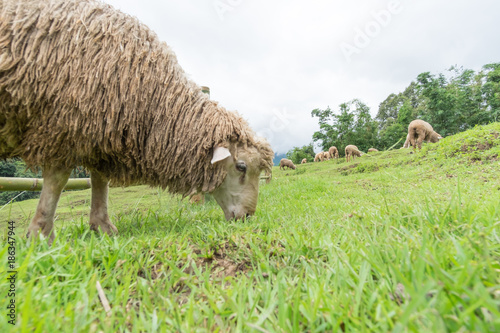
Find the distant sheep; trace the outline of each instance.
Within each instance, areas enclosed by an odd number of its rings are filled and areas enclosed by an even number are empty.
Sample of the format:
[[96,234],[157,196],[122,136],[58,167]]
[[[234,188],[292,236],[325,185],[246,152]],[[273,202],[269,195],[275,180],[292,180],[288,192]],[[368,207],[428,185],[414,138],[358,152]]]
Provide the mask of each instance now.
[[330,156],[332,159],[334,158],[338,159],[339,158],[339,154],[338,149],[334,146],[333,146],[329,148],[329,152]]
[[372,152],[378,152],[378,149],[374,148],[369,148],[367,152],[369,153]]
[[307,163],[307,159],[305,157],[301,162],[301,164],[306,164]]
[[296,168],[296,167],[292,161],[288,159],[282,158],[280,161],[280,170],[285,170],[285,167],[295,170]]
[[408,130],[408,134],[407,139],[409,140],[409,144],[416,150],[417,145],[420,150],[423,141],[432,143],[436,143],[442,138],[441,135],[434,131],[431,125],[423,120],[418,119],[413,121],[409,125]]
[[399,148],[401,149],[405,148],[409,148],[410,144],[410,134],[408,133],[405,141],[403,147]]
[[359,157],[364,154],[354,145],[349,145],[345,147],[345,151],[346,161],[349,162],[351,157],[352,157],[352,160],[354,160],[355,156]]
[[314,162],[320,162],[324,160],[323,153],[324,152],[321,152],[317,153],[315,157]]
[[330,156],[329,152],[323,152],[323,159],[326,160],[330,160],[331,157]]
[[271,172],[273,152],[268,142],[257,139],[245,120],[237,114],[228,111],[201,91],[200,87],[188,79],[169,46],[159,40],[156,34],[136,19],[100,1],[62,0],[34,0],[28,1],[4,0],[0,5],[0,159],[22,157],[29,167],[43,167],[44,182],[38,206],[27,232],[33,238],[41,232],[51,242],[54,237],[53,222],[58,200],[73,168],[81,164],[91,171],[92,196],[89,222],[91,228],[112,234],[118,231],[109,218],[107,209],[108,181],[115,185],[150,184],[186,196],[210,191],[224,211],[226,219],[244,218],[256,211],[260,171]]

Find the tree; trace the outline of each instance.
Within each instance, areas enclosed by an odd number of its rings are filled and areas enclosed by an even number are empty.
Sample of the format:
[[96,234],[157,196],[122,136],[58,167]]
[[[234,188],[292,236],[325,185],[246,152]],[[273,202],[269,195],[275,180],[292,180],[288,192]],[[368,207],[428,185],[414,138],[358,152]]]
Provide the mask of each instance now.
[[500,63],[491,63],[493,64],[488,64],[483,67],[483,70],[486,71],[485,78],[485,82],[482,88],[482,92],[485,97],[486,108],[489,113],[489,121],[494,121],[492,122],[500,121]]
[[291,160],[295,164],[300,164],[303,159],[306,158],[308,162],[310,162],[314,160],[315,155],[313,147],[313,143],[308,144],[310,145],[306,145],[302,147],[295,147],[290,150],[286,153],[286,157]]
[[400,107],[395,120],[392,124],[380,132],[379,144],[382,149],[387,149],[394,145],[397,142],[405,139],[407,134],[408,125],[413,119],[413,113],[414,109],[411,105],[410,99],[405,97],[404,100],[403,105]]
[[320,127],[319,131],[313,133],[313,141],[318,143],[318,141],[322,142],[322,146],[326,146],[330,144],[332,136],[335,136],[335,131],[334,126],[329,123],[333,122],[334,115],[329,106],[325,110],[315,109],[311,111],[311,115],[313,118],[316,117],[318,118],[318,122]]
[[[4,161],[0,161],[0,177],[18,177],[33,178],[42,176],[40,172],[35,172],[27,168],[26,164],[21,160],[16,158]],[[26,191],[22,192],[16,191],[11,191],[7,192],[0,192],[0,204],[5,204],[9,202],[15,198],[16,201],[21,201],[33,198],[37,198],[39,196],[39,192],[34,192]]]
[[16,167],[14,163],[7,161],[0,160],[0,177],[15,177],[16,171]]
[[495,106],[496,101],[495,96],[495,92],[499,87],[495,82],[496,75],[500,75],[500,72],[494,73],[499,68],[494,64],[483,67],[488,73],[481,72],[477,73],[471,70],[455,66],[451,67],[448,71],[448,77],[443,74],[436,75],[432,75],[428,72],[420,74],[417,79],[422,89],[422,93],[428,100],[427,107],[421,115],[422,119],[428,121],[436,131],[445,136],[454,134],[468,129],[476,125],[484,124],[498,120],[498,110]]
[[350,102],[354,108],[353,113],[356,119],[353,127],[354,137],[351,141],[362,151],[367,151],[369,148],[377,146],[378,141],[377,138],[377,122],[373,120],[371,116],[369,107],[361,101],[357,99],[355,99]]
[[357,98],[348,102],[340,104],[339,114],[334,114],[329,107],[325,110],[316,109],[311,112],[311,116],[319,118],[320,130],[313,134],[313,142],[320,142],[323,150],[326,151],[332,146],[336,146],[341,153],[347,145],[352,144],[357,145],[359,149],[364,150],[376,145],[377,139],[377,123],[371,117],[369,107]]

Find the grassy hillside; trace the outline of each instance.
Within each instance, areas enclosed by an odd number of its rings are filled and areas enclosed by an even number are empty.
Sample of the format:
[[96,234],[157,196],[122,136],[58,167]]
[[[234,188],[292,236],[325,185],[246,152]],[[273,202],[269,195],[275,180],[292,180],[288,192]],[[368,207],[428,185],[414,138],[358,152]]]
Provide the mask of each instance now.
[[[0,211],[1,222],[12,220],[16,222],[16,262],[18,272],[16,286],[17,326],[13,329],[5,317],[0,322],[0,331],[73,332],[125,331],[138,332],[325,332],[385,332],[389,331],[442,332],[500,332],[500,141],[500,127],[497,123],[443,139],[439,144],[428,145],[414,155],[407,149],[369,154],[347,164],[344,160],[301,165],[296,170],[282,171],[275,167],[271,184],[262,183],[257,214],[246,222],[226,222],[220,209],[213,200],[201,205],[192,205],[187,201],[147,187],[113,188],[110,194],[110,213],[121,235],[111,238],[88,232],[87,222],[89,191],[63,193],[56,222],[57,238],[50,248],[43,242],[27,244],[23,236],[36,202],[15,203]],[[9,285],[6,279],[8,246],[4,237],[0,255],[0,292],[6,296]],[[112,309],[106,313],[97,295],[96,281],[101,284]],[[6,309],[9,298],[0,297],[0,307]]]

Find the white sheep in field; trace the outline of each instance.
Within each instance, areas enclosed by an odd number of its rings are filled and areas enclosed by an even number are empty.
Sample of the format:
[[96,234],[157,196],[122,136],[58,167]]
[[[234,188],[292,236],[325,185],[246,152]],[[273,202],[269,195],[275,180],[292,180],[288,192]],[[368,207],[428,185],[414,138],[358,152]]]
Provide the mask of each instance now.
[[365,153],[363,153],[354,145],[349,145],[345,147],[345,151],[346,161],[349,162],[351,158],[354,160],[355,156],[359,157],[363,155]]
[[415,150],[417,146],[420,150],[423,141],[427,142],[434,143],[438,142],[442,137],[441,135],[434,131],[431,125],[423,120],[418,119],[413,121],[409,124],[408,131],[407,140],[409,141],[409,145],[413,146]]
[[100,1],[62,0],[2,0],[0,6],[0,160],[17,157],[23,158],[29,167],[42,167],[44,182],[38,205],[27,234],[35,238],[40,232],[53,242],[53,222],[59,197],[73,168],[81,164],[91,171],[91,204],[89,221],[91,229],[112,234],[118,232],[108,216],[108,183],[124,186],[141,183],[166,188],[171,192],[186,196],[210,191],[224,212],[226,219],[243,218],[256,212],[260,171],[271,172],[273,152],[269,144],[257,138],[244,119],[209,99],[194,82],[190,81],[178,63],[174,52],[152,31],[133,17],[123,13]]
[[305,157],[303,160],[302,158],[301,164],[306,164],[307,163],[307,159]]
[[401,149],[405,148],[409,148],[410,144],[410,134],[408,133],[405,141],[403,147],[399,148]]
[[281,169],[285,170],[285,167],[295,170],[296,168],[296,167],[292,161],[288,159],[282,158],[280,161],[280,171]]
[[323,160],[330,160],[331,157],[330,156],[329,152],[325,152],[327,151],[323,152]]
[[369,148],[367,152],[369,153],[372,152],[378,152],[378,149],[374,148]]
[[314,159],[314,162],[319,162],[323,161],[324,157],[323,156],[323,152],[318,152],[320,153],[317,153]]
[[329,148],[329,153],[331,158],[334,159],[332,158],[337,158],[337,159],[339,158],[339,154],[338,149],[334,146],[333,146]]

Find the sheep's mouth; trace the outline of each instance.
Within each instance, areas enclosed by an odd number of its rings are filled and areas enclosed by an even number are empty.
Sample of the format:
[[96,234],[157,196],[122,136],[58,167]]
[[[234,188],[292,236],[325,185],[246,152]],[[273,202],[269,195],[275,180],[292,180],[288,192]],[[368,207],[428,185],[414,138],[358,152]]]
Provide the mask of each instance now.
[[237,220],[246,221],[251,218],[251,217],[253,214],[252,212],[248,212],[241,216],[236,216],[235,212],[231,212],[227,218],[228,222],[230,220]]

